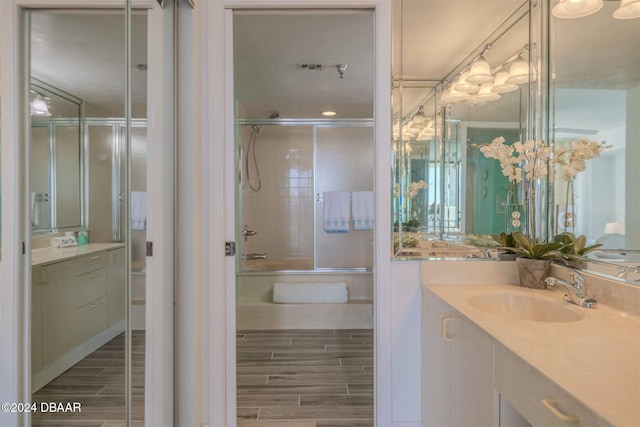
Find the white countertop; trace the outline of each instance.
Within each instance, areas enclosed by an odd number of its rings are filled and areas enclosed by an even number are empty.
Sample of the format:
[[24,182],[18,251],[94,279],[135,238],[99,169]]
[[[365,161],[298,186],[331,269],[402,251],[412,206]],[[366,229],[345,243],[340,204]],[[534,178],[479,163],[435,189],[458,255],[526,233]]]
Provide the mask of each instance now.
[[640,319],[617,311],[602,304],[595,309],[587,309],[572,305],[576,309],[584,312],[586,318],[573,322],[560,322],[556,323],[521,320],[490,313],[469,304],[469,298],[475,295],[497,293],[535,294],[558,304],[570,304],[562,300],[563,292],[552,290],[541,290],[525,289],[512,285],[445,285],[423,284],[423,288],[428,289],[486,332],[596,413],[616,426],[640,426]]
[[32,250],[32,267],[58,262],[89,254],[100,251],[114,249],[124,247],[124,244],[120,243],[89,243],[91,244],[74,246],[62,248],[55,248],[51,247]]

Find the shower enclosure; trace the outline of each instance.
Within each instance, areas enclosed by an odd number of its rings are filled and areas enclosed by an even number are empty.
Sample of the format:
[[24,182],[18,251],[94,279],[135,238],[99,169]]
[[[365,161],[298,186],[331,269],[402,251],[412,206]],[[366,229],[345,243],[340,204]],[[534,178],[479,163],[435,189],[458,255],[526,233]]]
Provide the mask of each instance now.
[[371,120],[330,121],[286,120],[238,120],[238,165],[241,183],[238,187],[239,255],[239,271],[278,270],[371,269],[373,261],[373,230],[350,230],[343,233],[326,233],[323,226],[324,192],[350,192],[373,191],[373,129]]

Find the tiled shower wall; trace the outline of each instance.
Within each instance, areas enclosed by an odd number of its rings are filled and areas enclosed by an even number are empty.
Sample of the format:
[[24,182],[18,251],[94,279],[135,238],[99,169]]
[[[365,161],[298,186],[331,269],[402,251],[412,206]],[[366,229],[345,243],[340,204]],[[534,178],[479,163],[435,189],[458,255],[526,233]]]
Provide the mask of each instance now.
[[[243,162],[242,208],[243,216],[241,227],[247,226],[250,230],[254,230],[257,234],[248,238],[246,242],[242,241],[243,253],[267,253],[269,258],[282,259],[313,259],[313,207],[314,202],[313,185],[313,128],[309,126],[289,126],[263,125],[256,137],[255,151],[249,149],[249,169],[248,174]],[[243,146],[246,153],[252,131],[251,126],[242,126]],[[257,161],[261,184],[260,191],[252,191],[246,183],[249,178],[254,188],[258,185],[258,178],[253,159],[254,152]]]
[[[247,156],[248,162],[242,161],[242,226],[258,233],[241,241],[243,255],[254,253],[266,253],[269,261],[308,260],[304,267],[298,262],[285,269],[313,269],[314,245],[319,268],[359,268],[372,266],[372,231],[351,231],[346,234],[327,235],[322,228],[323,201],[321,197],[316,200],[316,193],[328,191],[371,191],[373,187],[373,136],[371,127],[316,127],[316,143],[314,160],[314,130],[312,126],[263,125],[257,135],[251,126],[245,125],[242,129],[243,156]],[[248,269],[259,262],[246,261],[243,265]],[[256,137],[255,150],[248,145],[252,137]],[[249,182],[254,189],[261,185],[259,192],[250,189]],[[254,153],[257,163],[260,179],[254,163]],[[314,208],[317,220],[314,225]]]

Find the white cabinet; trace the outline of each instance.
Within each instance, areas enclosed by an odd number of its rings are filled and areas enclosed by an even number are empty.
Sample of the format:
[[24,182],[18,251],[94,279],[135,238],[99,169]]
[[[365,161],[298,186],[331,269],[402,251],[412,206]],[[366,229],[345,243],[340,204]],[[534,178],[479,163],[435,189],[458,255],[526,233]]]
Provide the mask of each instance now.
[[422,391],[423,397],[422,416],[425,427],[464,426],[475,427],[494,426],[493,350],[493,340],[478,328],[429,291],[422,290],[422,331],[423,335],[422,352]]
[[32,268],[32,291],[31,330],[32,387],[34,391],[43,386],[95,350],[122,332],[122,326],[113,324],[124,318],[125,300],[124,248],[108,251],[103,250],[67,260],[39,266]]
[[[500,395],[501,404],[506,400],[530,425],[537,426],[561,427],[610,426],[611,424],[600,417],[546,377],[532,366],[502,346],[497,344],[495,359],[495,384],[496,390]],[[515,422],[511,422],[503,418],[500,427],[514,427],[520,425]]]
[[50,364],[75,346],[77,342],[76,279],[76,266],[75,261],[68,261],[37,268],[33,275],[34,287],[38,287],[41,299],[41,332],[42,362],[43,366]]
[[77,260],[77,268],[76,287],[78,326],[77,331],[78,337],[78,341],[82,342],[90,338],[106,328],[108,324],[107,315],[107,255],[105,251],[99,253],[82,257]]
[[108,286],[107,290],[108,304],[108,324],[110,326],[124,319],[126,307],[126,278],[124,264],[125,266],[125,251],[123,247],[119,249],[111,250],[107,252],[107,278]]

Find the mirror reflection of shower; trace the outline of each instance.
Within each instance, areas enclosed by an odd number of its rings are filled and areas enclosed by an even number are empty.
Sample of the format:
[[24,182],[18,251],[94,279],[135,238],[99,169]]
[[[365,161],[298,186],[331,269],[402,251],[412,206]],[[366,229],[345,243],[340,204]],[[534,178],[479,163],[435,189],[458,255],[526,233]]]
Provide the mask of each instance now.
[[[242,143],[242,154],[244,161],[245,178],[243,181],[243,188],[249,187],[251,191],[258,192],[262,187],[262,182],[258,165],[258,162],[255,153],[255,148],[258,135],[262,129],[262,125],[253,124],[255,125],[251,125],[251,132],[247,144]],[[267,117],[267,119],[275,119],[279,117],[279,112],[274,112]],[[251,176],[253,172],[254,177]]]

